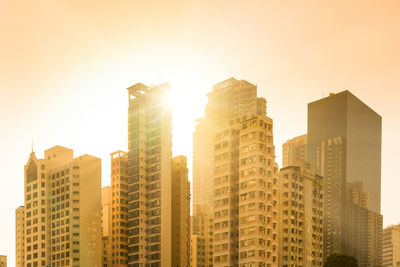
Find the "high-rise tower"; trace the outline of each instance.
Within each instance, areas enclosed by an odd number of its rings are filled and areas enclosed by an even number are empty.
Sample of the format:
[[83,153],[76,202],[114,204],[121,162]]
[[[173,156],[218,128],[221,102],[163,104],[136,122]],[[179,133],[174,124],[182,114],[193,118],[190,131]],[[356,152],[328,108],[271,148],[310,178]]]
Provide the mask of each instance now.
[[194,159],[193,163],[194,197],[194,204],[211,205],[213,210],[213,266],[278,266],[278,173],[273,142],[272,127],[272,120],[266,116],[266,103],[265,99],[257,97],[257,86],[245,81],[232,78],[213,86],[213,90],[208,96],[208,102],[204,119],[200,120],[194,135]]
[[262,98],[257,98],[257,86],[243,80],[237,80],[233,77],[213,86],[212,92],[208,94],[208,102],[205,109],[205,117],[198,119],[195,131],[193,137],[193,204],[204,204],[213,205],[213,192],[211,186],[213,173],[212,169],[213,163],[213,146],[216,129],[225,126],[229,120],[243,114],[251,113],[255,114],[262,113],[266,108],[266,101]]
[[381,180],[381,142],[382,120],[381,116],[348,91],[338,93],[308,104],[308,125],[307,142],[308,148],[307,153],[308,161],[316,166],[318,155],[317,151],[322,142],[339,137],[343,138],[344,143],[343,174],[347,182],[355,182],[359,181],[363,182],[365,191],[369,192],[370,198],[370,209],[380,214]]
[[33,151],[25,167],[25,186],[24,225],[23,240],[24,266],[89,266],[100,267],[102,251],[101,228],[101,160],[87,154],[73,159],[73,150],[59,146],[56,146],[45,151],[45,159],[38,159]]
[[128,263],[128,242],[127,235],[128,227],[127,229],[128,213],[128,160],[127,153],[123,151],[118,151],[111,153],[111,219],[111,238],[110,242],[111,254],[111,261],[113,267],[126,267]]
[[280,170],[279,184],[280,186],[280,233],[279,256],[280,266],[311,266],[309,267],[323,266],[323,178],[316,174],[314,166],[303,161],[299,161]]
[[[324,177],[324,186],[325,190],[324,199],[325,209],[324,214],[325,218],[324,223],[324,251],[325,257],[334,253],[345,253],[346,242],[345,237],[346,183],[362,182],[365,190],[369,195],[369,209],[379,215],[380,212],[381,178],[381,127],[382,119],[379,115],[348,91],[338,93],[308,104],[307,158],[309,162],[317,167],[317,172]],[[380,247],[376,243],[373,247]]]
[[[183,241],[184,237],[180,236],[179,247],[176,247],[177,238],[187,226],[175,224],[184,221],[178,220],[176,216],[189,219],[190,213],[186,204],[190,196],[183,193],[189,193],[184,185],[185,178],[187,184],[187,173],[183,160],[172,161],[172,133],[171,110],[165,101],[170,89],[168,84],[148,87],[140,83],[129,88],[128,135],[128,234],[128,266],[156,266],[170,267],[178,258],[183,260],[183,256],[174,255],[184,250],[182,246],[189,246],[189,235],[187,235],[187,241]],[[178,201],[181,211],[176,210],[177,187],[181,188]]]

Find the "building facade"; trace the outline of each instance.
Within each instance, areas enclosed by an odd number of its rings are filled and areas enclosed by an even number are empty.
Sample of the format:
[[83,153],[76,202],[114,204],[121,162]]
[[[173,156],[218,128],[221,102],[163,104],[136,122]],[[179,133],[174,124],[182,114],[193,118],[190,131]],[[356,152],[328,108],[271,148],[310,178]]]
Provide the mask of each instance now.
[[317,168],[324,180],[324,234],[324,257],[336,253],[344,253],[344,248],[345,244],[344,237],[344,217],[346,193],[346,181],[344,172],[346,163],[345,156],[345,145],[344,138],[338,137],[324,141],[323,141],[317,149]]
[[111,258],[110,261],[113,267],[123,267],[128,265],[128,240],[127,235],[128,227],[127,229],[128,217],[128,157],[126,152],[120,150],[115,152],[111,153],[111,220],[110,242]]
[[347,90],[336,94],[331,94],[327,97],[308,104],[307,158],[311,164],[316,165],[317,159],[317,150],[320,146],[322,142],[339,137],[343,138],[345,143],[344,150],[344,156],[343,172],[346,182],[355,182],[359,181],[363,182],[365,191],[369,192],[370,204],[370,209],[375,212],[380,213],[381,185],[381,144],[382,122],[382,117]]
[[28,267],[39,266],[101,266],[102,245],[101,232],[101,160],[92,156],[84,155],[73,159],[73,150],[59,146],[56,146],[45,151],[45,159],[38,159],[33,151],[25,167],[25,197],[24,222],[25,228],[23,241],[24,247],[24,266]]
[[302,267],[306,267],[323,266],[323,178],[316,174],[315,168],[304,161],[300,161],[290,166],[281,169],[279,177],[280,195],[280,232],[279,237],[280,241],[279,246],[279,266],[284,267],[289,267],[293,266]]
[[383,241],[382,258],[383,258],[382,262],[382,266],[385,267],[399,267],[400,265],[400,225],[390,225],[383,230]]
[[383,216],[369,209],[369,193],[364,191],[362,182],[346,183],[346,199],[344,221],[344,254],[354,256],[357,260],[360,267],[382,267],[382,238]]
[[102,233],[103,250],[102,257],[102,267],[108,267],[112,266],[111,261],[111,240],[112,236],[111,233],[112,217],[111,213],[112,209],[112,203],[111,205],[112,200],[111,195],[111,186],[106,186],[102,188],[102,213],[101,215]]
[[15,226],[15,243],[16,263],[16,267],[24,267],[24,231],[25,227],[24,222],[24,206],[21,206],[16,209],[15,216],[15,221],[16,219]]
[[301,135],[285,142],[282,147],[282,168],[290,166],[293,166],[293,164],[299,161],[306,161],[307,159],[307,135]]
[[257,266],[278,266],[278,202],[279,198],[278,185],[278,170],[275,160],[275,148],[273,144],[272,119],[266,116],[266,99],[258,98],[256,86],[242,80],[229,79],[214,86],[213,91],[209,96],[209,104],[206,109],[206,117],[208,112],[212,112],[215,117],[211,119],[215,125],[212,145],[213,149],[212,183],[213,187],[213,266],[238,266],[242,267]]
[[[208,205],[211,211],[215,206],[215,188],[209,185],[214,184],[215,174],[215,151],[214,149],[217,132],[224,128],[228,129],[230,126],[228,125],[231,120],[240,120],[239,116],[249,114],[265,114],[266,107],[266,103],[265,99],[257,97],[257,86],[244,80],[238,80],[233,77],[213,86],[212,92],[208,94],[208,102],[205,109],[205,114],[204,118],[198,119],[195,131],[193,137],[193,204]],[[238,262],[237,249],[235,249],[233,259],[228,262]],[[214,237],[210,236],[204,236],[205,240],[210,240],[215,241]],[[236,237],[231,237],[238,242],[237,225],[235,231]],[[237,165],[239,158],[237,154],[235,159]],[[227,254],[221,254],[221,257],[225,258]],[[234,178],[236,184],[238,181],[238,177]],[[229,247],[232,247],[239,244],[234,243]],[[237,122],[234,127],[240,127]],[[237,166],[235,172],[240,171]],[[233,200],[230,204],[236,205]],[[219,260],[219,256],[213,258]],[[239,218],[235,215],[235,220]],[[217,246],[217,251],[221,248]]]
[[[188,227],[181,225],[177,231],[176,219],[177,213],[173,194],[178,186],[182,191],[180,197],[181,212],[186,211],[186,202],[190,195],[186,196],[182,193],[186,188],[182,184],[178,185],[173,183],[177,178],[171,167],[175,164],[172,159],[172,131],[171,110],[168,106],[166,99],[170,89],[168,84],[149,87],[139,83],[127,89],[129,93],[128,128],[128,225],[128,266],[150,266],[154,267],[161,266],[172,266],[177,257],[174,253],[185,250],[182,246],[189,246],[189,231],[187,237],[187,241],[180,241],[180,247],[176,248],[173,244],[178,239],[176,235]],[[183,183],[183,169],[179,173],[180,183]],[[190,214],[184,215],[179,213],[180,218],[187,217],[188,223]]]
[[190,267],[213,267],[213,220],[212,211],[208,204],[195,204],[193,207],[193,216],[191,216],[191,240],[190,263]]
[[190,266],[190,189],[190,184],[188,180],[187,158],[183,156],[177,156],[172,159],[172,212],[171,216],[172,220],[171,224],[172,230],[172,266],[180,267],[181,266]]
[[[346,183],[362,182],[365,190],[369,195],[369,209],[376,214],[380,214],[381,174],[381,133],[382,117],[348,91],[344,91],[336,94],[331,94],[327,97],[308,104],[307,160],[309,162],[317,167],[317,173],[324,177],[325,198],[324,243],[324,258],[334,253],[345,253],[346,247],[345,226],[346,198]],[[379,247],[376,243],[373,247]]]

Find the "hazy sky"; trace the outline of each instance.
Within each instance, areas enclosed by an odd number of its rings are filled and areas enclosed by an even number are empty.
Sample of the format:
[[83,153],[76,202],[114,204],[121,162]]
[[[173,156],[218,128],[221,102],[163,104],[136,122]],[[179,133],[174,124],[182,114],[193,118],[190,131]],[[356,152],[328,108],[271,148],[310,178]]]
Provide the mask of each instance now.
[[171,82],[182,101],[176,107],[174,131],[174,154],[186,154],[191,162],[191,137],[195,118],[202,116],[207,93],[214,84],[233,76],[257,84],[259,95],[267,98],[268,114],[274,121],[274,132],[278,163],[281,164],[281,146],[284,141],[306,132],[307,103],[316,100],[330,93],[348,89],[383,117],[382,206],[384,225],[400,222],[398,207],[400,200],[398,174],[400,123],[400,0],[386,1],[234,1],[214,0],[198,1],[84,1],[0,0],[0,121],[1,129],[0,150],[0,254],[8,254],[10,266],[14,266],[14,209],[23,204],[23,168],[29,157],[32,137],[37,156],[42,157],[44,150],[55,145],[62,145],[74,149],[76,156],[87,153],[103,158],[103,185],[109,184],[109,152],[127,148],[127,88],[137,82],[148,84]]

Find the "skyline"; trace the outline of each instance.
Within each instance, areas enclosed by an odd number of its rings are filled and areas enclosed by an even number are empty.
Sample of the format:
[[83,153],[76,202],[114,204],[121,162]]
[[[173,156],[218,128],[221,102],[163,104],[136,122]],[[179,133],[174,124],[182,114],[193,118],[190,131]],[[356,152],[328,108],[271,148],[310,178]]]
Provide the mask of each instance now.
[[[398,75],[400,68],[400,37],[396,34],[400,19],[396,14],[400,9],[400,2],[388,1],[377,6],[364,1],[361,9],[357,4],[348,4],[343,8],[344,2],[308,6],[253,2],[244,8],[250,15],[241,13],[243,6],[236,2],[222,1],[207,9],[211,2],[186,4],[179,0],[153,9],[147,4],[132,4],[125,2],[113,5],[100,2],[92,11],[89,3],[48,3],[44,1],[36,3],[3,1],[0,5],[0,91],[0,121],[4,128],[2,132],[0,167],[3,172],[0,181],[0,202],[9,204],[0,206],[0,213],[13,215],[0,223],[0,228],[8,230],[0,232],[0,254],[8,254],[9,264],[14,263],[14,211],[23,201],[23,166],[29,157],[32,139],[39,158],[46,148],[60,145],[74,149],[76,156],[87,153],[102,158],[102,173],[103,185],[110,185],[110,153],[120,149],[127,150],[127,88],[139,81],[146,84],[168,82],[187,98],[175,113],[191,123],[180,125],[182,131],[173,133],[174,155],[182,154],[188,157],[189,174],[192,178],[191,145],[194,119],[203,115],[207,92],[211,91],[212,85],[229,78],[245,79],[258,85],[259,95],[267,99],[267,114],[274,120],[277,161],[281,168],[282,143],[294,137],[306,133],[307,104],[328,95],[331,91],[335,93],[348,89],[383,117],[382,160],[382,211],[385,226],[399,222],[395,204],[400,198],[397,193],[396,161],[400,147],[396,141],[400,133],[398,121],[400,95]],[[161,14],[160,19],[153,22],[139,11],[131,18],[129,12],[133,8],[155,17]],[[199,104],[190,112],[182,113],[195,101]],[[225,43],[234,43],[228,49]],[[262,10],[268,10],[266,17]]]

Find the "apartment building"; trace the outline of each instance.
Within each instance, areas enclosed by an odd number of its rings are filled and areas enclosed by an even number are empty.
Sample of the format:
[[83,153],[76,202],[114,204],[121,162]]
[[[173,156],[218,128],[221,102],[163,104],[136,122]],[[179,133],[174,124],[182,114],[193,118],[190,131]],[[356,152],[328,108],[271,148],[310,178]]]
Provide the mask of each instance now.
[[28,267],[41,266],[89,266],[100,267],[102,251],[101,230],[101,160],[88,154],[73,159],[73,150],[64,147],[56,146],[45,151],[43,159],[38,159],[33,151],[25,167],[25,200],[24,207],[23,256],[24,266]]
[[284,267],[298,266],[299,267],[310,267],[323,266],[323,178],[316,174],[315,167],[304,161],[299,161],[293,165],[281,169],[279,177],[280,197],[280,232],[279,236],[280,240],[279,247],[279,266]]
[[382,259],[382,267],[399,267],[400,265],[400,225],[390,225],[383,230],[383,238]]
[[128,240],[127,235],[128,227],[127,229],[128,215],[128,157],[126,152],[120,150],[111,153],[111,213],[110,247],[111,255],[110,262],[112,267],[123,267],[128,265]]
[[16,262],[16,267],[24,267],[24,233],[25,229],[24,218],[24,206],[21,206],[16,209],[15,214],[15,255],[16,259],[15,264]]
[[[184,169],[182,159],[172,160],[172,131],[171,110],[168,106],[166,99],[170,89],[168,83],[149,87],[139,83],[128,88],[129,96],[128,125],[128,230],[128,266],[172,266],[178,259],[184,261],[185,245],[189,251],[189,231],[186,237],[182,236],[182,232],[188,227],[184,225],[185,217],[189,223],[190,214],[186,204],[190,196],[184,184],[184,176],[185,170],[177,171],[179,161],[180,167]],[[179,187],[179,201],[175,200],[177,191]],[[179,247],[174,246],[179,239]],[[176,209],[179,202],[179,213]],[[182,238],[188,238],[185,242]],[[176,256],[178,252],[183,254]],[[182,225],[177,225],[178,221]]]

